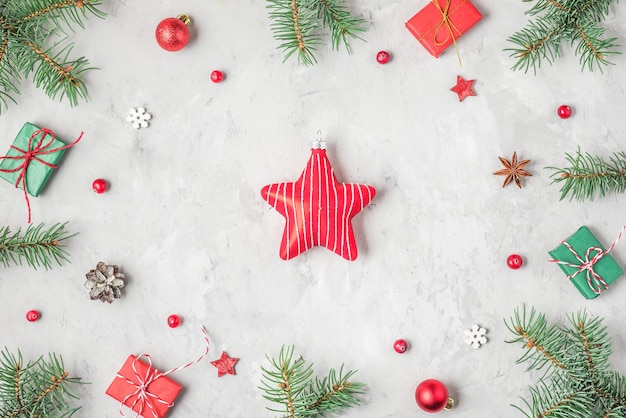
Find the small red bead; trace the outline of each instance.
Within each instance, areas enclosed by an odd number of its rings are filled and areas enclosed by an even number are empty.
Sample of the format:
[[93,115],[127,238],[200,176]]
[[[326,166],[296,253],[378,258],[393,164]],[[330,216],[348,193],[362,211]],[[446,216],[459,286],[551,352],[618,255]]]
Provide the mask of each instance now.
[[388,52],[384,51],[379,51],[376,56],[376,59],[379,64],[384,64],[388,63],[390,59],[390,55]]
[[222,72],[218,70],[213,70],[215,71],[212,71],[210,76],[211,80],[215,83],[219,83],[223,80],[224,76]]
[[558,107],[557,112],[558,116],[563,119],[565,119],[569,118],[572,114],[572,110],[570,106],[564,105],[562,105]]
[[403,339],[399,339],[394,342],[394,349],[397,353],[401,354],[407,351],[408,347],[408,343],[404,340]]
[[30,322],[34,322],[38,320],[40,317],[40,313],[36,310],[29,310],[26,315],[26,319]]
[[96,179],[92,184],[92,188],[94,192],[100,194],[104,193],[107,189],[107,182],[103,179]]
[[507,264],[509,268],[514,269],[518,269],[522,266],[523,262],[523,260],[521,256],[516,254],[511,254],[507,259]]
[[180,316],[176,315],[177,314],[172,314],[167,318],[167,322],[169,327],[174,328],[178,327],[181,323],[182,322]]

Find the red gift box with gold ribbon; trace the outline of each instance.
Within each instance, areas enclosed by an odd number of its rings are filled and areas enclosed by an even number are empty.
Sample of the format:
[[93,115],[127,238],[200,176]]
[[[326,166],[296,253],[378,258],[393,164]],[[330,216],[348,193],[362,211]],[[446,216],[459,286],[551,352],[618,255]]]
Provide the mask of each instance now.
[[478,22],[482,19],[482,15],[469,0],[431,0],[427,6],[426,6],[415,15],[405,24],[407,28],[418,40],[429,53],[435,57],[439,57],[443,51],[452,44]]

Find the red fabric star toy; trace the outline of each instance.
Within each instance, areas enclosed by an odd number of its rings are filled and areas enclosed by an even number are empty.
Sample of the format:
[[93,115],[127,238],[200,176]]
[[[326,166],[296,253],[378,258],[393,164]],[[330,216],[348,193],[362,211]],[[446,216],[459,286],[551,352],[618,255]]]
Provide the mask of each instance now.
[[476,92],[474,91],[473,87],[475,80],[465,80],[462,76],[457,76],[457,84],[449,90],[454,92],[458,94],[459,101],[463,101],[465,97],[472,96],[476,96]]
[[351,222],[352,218],[369,204],[375,196],[376,192],[375,188],[369,185],[338,182],[326,153],[323,143],[315,142],[306,167],[297,181],[266,185],[261,191],[262,197],[285,218],[286,222],[280,249],[280,257],[285,261],[297,256],[314,246],[323,246],[350,261],[355,260],[358,252]]
[[218,378],[226,374],[235,375],[234,366],[238,362],[239,358],[231,358],[224,352],[222,352],[221,357],[217,360],[210,362],[217,368],[218,372]]

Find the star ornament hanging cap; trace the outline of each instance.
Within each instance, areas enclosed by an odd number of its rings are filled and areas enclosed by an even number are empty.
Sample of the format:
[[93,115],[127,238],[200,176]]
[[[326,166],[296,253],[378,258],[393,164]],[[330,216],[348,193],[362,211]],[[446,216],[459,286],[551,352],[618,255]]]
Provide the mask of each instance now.
[[311,150],[311,155],[305,168],[300,177],[294,182],[270,184],[262,188],[261,193],[264,200],[285,218],[285,226],[280,249],[280,257],[284,260],[292,259],[314,246],[323,246],[350,261],[357,259],[358,250],[351,221],[353,217],[367,206],[375,198],[376,191],[374,187],[365,184],[341,183],[337,180],[325,150],[324,143],[316,141]]

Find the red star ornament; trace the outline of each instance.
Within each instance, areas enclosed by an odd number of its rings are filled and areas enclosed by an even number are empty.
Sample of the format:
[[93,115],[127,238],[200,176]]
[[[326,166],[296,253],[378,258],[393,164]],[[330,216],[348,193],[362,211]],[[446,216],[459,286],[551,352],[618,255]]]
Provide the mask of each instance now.
[[376,192],[375,188],[369,185],[338,182],[323,145],[315,143],[306,167],[297,181],[266,185],[261,191],[262,197],[276,210],[285,217],[286,222],[280,249],[280,257],[285,261],[297,256],[314,246],[323,246],[350,261],[357,259],[358,251],[351,222],[352,218],[369,204],[375,196]]
[[238,362],[239,358],[231,358],[224,352],[222,352],[221,357],[217,360],[210,362],[217,368],[218,372],[218,378],[224,376],[222,375],[228,374],[235,375],[234,366]]
[[476,92],[474,91],[473,87],[475,80],[466,80],[462,77],[457,75],[457,84],[449,90],[454,92],[458,94],[459,101],[463,101],[466,97],[471,96],[476,96]]

